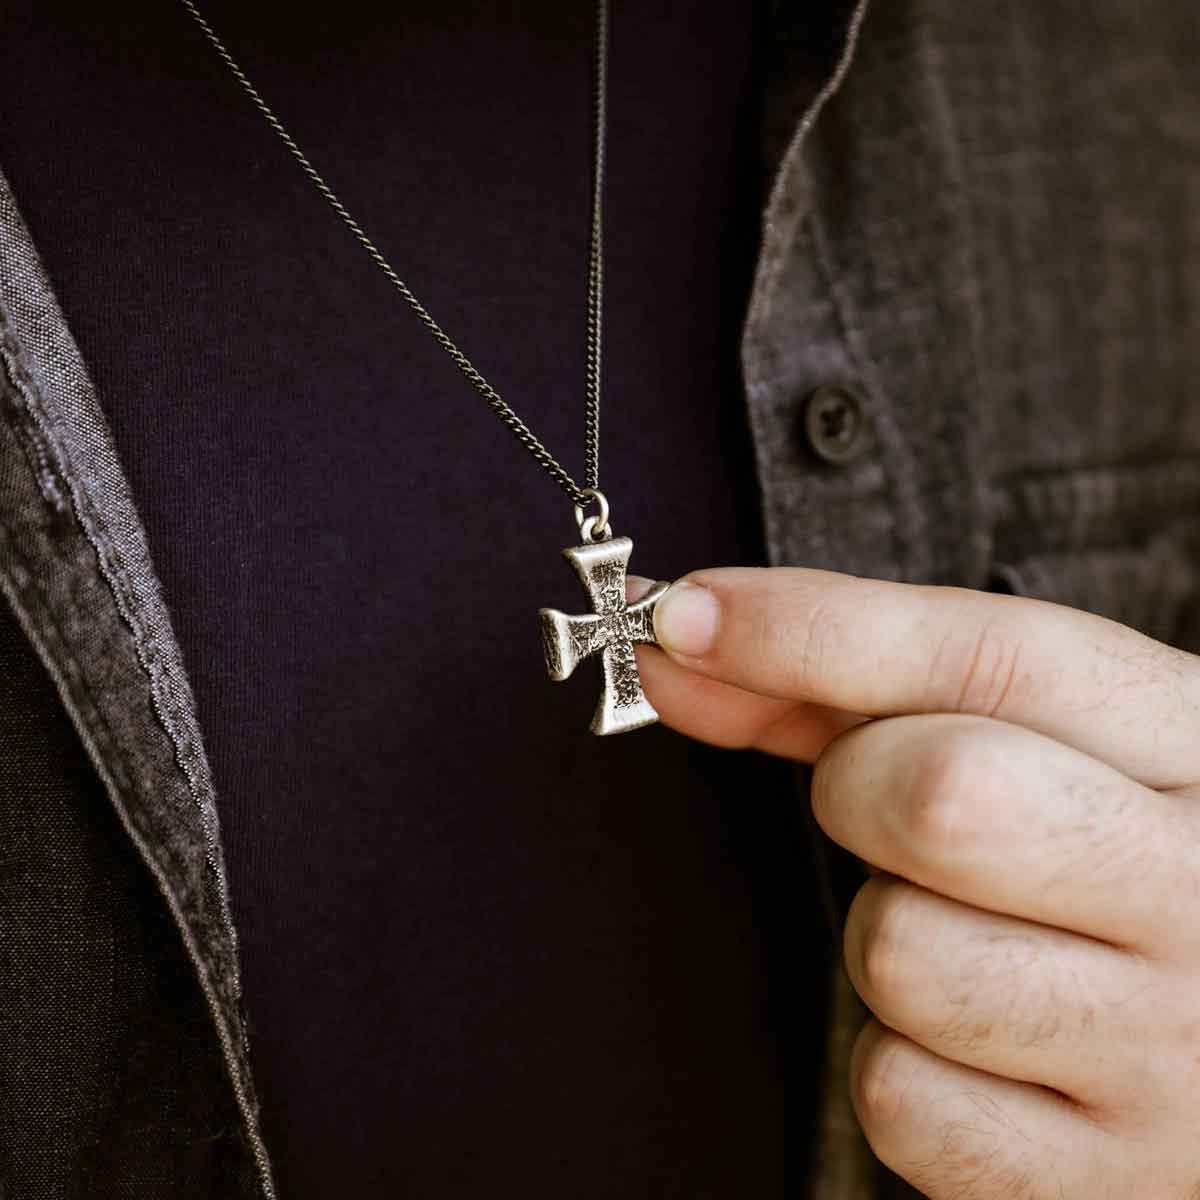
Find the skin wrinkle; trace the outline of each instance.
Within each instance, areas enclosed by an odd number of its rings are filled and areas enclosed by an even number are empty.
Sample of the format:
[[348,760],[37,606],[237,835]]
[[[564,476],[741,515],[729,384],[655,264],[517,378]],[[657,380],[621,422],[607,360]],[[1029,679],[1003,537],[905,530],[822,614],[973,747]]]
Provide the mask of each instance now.
[[[1053,980],[1046,980],[1043,973],[1046,968],[1039,944],[1034,939],[1012,934],[989,934],[976,957],[963,965],[958,977],[943,977],[941,983],[944,997],[948,1004],[961,1010],[960,1015],[950,1017],[934,1031],[937,1040],[967,1048],[980,1048],[992,1040],[994,1023],[972,1016],[972,1007],[978,1003],[980,982],[1001,979],[1015,985],[1008,993],[1002,1014],[1009,1037],[1018,1045],[1029,1048],[1053,1042],[1063,1032],[1062,1009]],[[1080,1025],[1094,1024],[1094,1010],[1090,1004],[1071,1005],[1071,1011],[1080,1010]],[[995,952],[997,945],[1006,948],[1001,961],[996,961]]]
[[[1020,677],[1019,670],[1022,660],[1020,644],[1014,642],[1008,655],[1008,670],[995,702],[987,716],[999,718],[1006,707]],[[1028,678],[1033,679],[1031,674]]]
[[[1163,706],[1167,713],[1179,714],[1176,719],[1183,731],[1194,729],[1200,724],[1200,693],[1195,692],[1195,666],[1191,656],[1173,646],[1166,645],[1161,660],[1161,673],[1156,686],[1169,694],[1169,702]],[[1150,732],[1156,746],[1167,731],[1156,726]],[[1193,684],[1193,694],[1189,695],[1188,683]]]
[[919,707],[923,710],[933,712],[942,707],[941,698],[944,694],[941,684],[946,674],[943,663],[947,655],[948,648],[955,638],[957,630],[947,627],[942,630],[937,640],[937,644],[930,658],[922,695],[922,701]]
[[[1059,779],[1056,789],[1070,802],[1071,811],[1080,811],[1083,815],[1050,827],[1048,834],[1059,844],[1077,847],[1073,859],[1062,863],[1058,871],[1050,873],[1042,885],[1048,892],[1068,873],[1082,867],[1093,875],[1114,861],[1128,862],[1127,857],[1116,853],[1129,844],[1114,836],[1113,824],[1126,825],[1125,818],[1132,803],[1127,788],[1108,788],[1099,785],[1092,779],[1076,776]],[[1106,808],[1106,802],[1115,806],[1115,811]],[[1098,814],[1104,814],[1104,821],[1095,819]],[[1047,857],[1059,858],[1060,851]]]
[[[957,1175],[968,1173],[963,1186],[970,1186],[986,1175],[988,1167],[1003,1150],[1003,1142],[997,1132],[963,1121],[947,1123],[942,1129],[941,1142],[937,1154],[925,1163],[918,1166],[918,1171],[950,1166]],[[993,1143],[989,1147],[979,1146],[980,1141]]]
[[[908,1100],[911,1093],[915,1090],[919,1074],[917,1068],[909,1071],[906,1081],[897,1098],[897,1112],[901,1111]],[[906,1043],[902,1036],[893,1034],[897,1038],[896,1058],[902,1053],[906,1052]]]
[[1016,1044],[1026,1049],[1054,1042],[1059,1036],[1063,1027],[1058,993],[1054,980],[1045,983],[1045,991],[1039,994],[1036,988],[1021,988],[1012,996],[1005,1014],[1008,1031]]
[[789,707],[777,713],[772,714],[748,734],[744,740],[744,747],[768,752],[774,735],[782,728],[786,728],[795,717],[795,710]]
[[[1004,1026],[1015,1043],[1027,1048],[1053,1041],[1062,1029],[1054,983],[1044,979],[1038,968],[1044,969],[1039,946],[1034,939],[1017,935],[1002,934],[987,936],[976,957],[962,964],[959,976],[943,978],[943,992],[948,1003],[963,1010],[958,1026],[951,1020],[944,1034],[950,1042],[957,1040],[966,1046],[977,1044],[978,1023],[971,1024],[970,1010],[977,1000],[981,981],[1009,980],[1015,985],[1008,993],[1003,1012]],[[964,1024],[970,1033],[965,1039],[953,1035]],[[1001,960],[997,962],[995,952],[997,946],[1003,947]],[[984,1041],[992,1031],[992,1023],[987,1022]]]
[[[749,656],[755,661],[788,663],[789,683],[794,675],[796,657],[791,642],[791,628],[786,620],[781,619],[781,613],[786,611],[786,606],[779,606],[773,597],[768,596],[764,602],[750,605],[748,614],[745,605],[733,607],[733,618],[744,627],[744,635],[741,639],[735,635],[735,643],[744,641],[749,649]],[[729,612],[723,601],[721,590],[705,582],[702,574],[688,578],[690,582],[709,588],[716,595],[721,606],[721,616],[718,622],[717,646],[718,650],[722,639],[723,625]],[[804,698],[804,688],[795,689],[785,688],[781,698],[796,700]],[[801,677],[798,681],[802,686],[804,681]]]
[[[1032,1147],[1035,1142],[998,1102],[980,1091],[968,1088],[949,1093],[944,1099],[950,1104],[965,1100],[983,1119],[984,1125],[960,1118],[943,1123],[940,1132],[938,1149],[929,1159],[912,1161],[913,1180],[920,1186],[926,1183],[937,1190],[932,1194],[993,1200],[998,1195],[1030,1195],[1031,1174],[1023,1165],[997,1164],[1012,1135]],[[952,1190],[937,1186],[944,1180],[951,1183]],[[998,1184],[1005,1190],[997,1193],[995,1189]]]
[[1008,1115],[1000,1105],[994,1099],[982,1092],[968,1092],[964,1093],[974,1106],[991,1119],[999,1122],[1028,1143],[1032,1144],[1032,1140],[1018,1123]]
[[[1092,821],[1079,819],[1049,829],[1057,848],[1047,850],[1047,862],[1059,864],[1047,868],[1041,886],[1043,895],[1050,896],[1060,891],[1072,892],[1079,877],[1088,877],[1093,881],[1108,879],[1113,886],[1138,889],[1148,881],[1161,877],[1165,857],[1144,840],[1137,844],[1127,832],[1138,828],[1136,799],[1127,787],[1098,786],[1093,779],[1074,777],[1062,781],[1056,790],[1070,799],[1087,813],[1105,814],[1105,819]],[[1072,835],[1080,832],[1088,834],[1083,840]]]
[[[1183,739],[1195,736],[1196,706],[1188,701],[1183,687],[1169,689],[1174,703],[1163,702],[1164,679],[1177,679],[1181,685],[1179,659],[1182,653],[1173,647],[1154,642],[1133,631],[1117,626],[1121,634],[1131,643],[1128,649],[1120,649],[1099,638],[1087,644],[1085,656],[1091,667],[1089,685],[1084,694],[1094,694],[1092,702],[1065,701],[1064,710],[1079,715],[1111,710],[1127,714],[1124,724],[1133,740],[1150,743],[1145,757],[1149,771],[1161,747],[1173,747]],[[1167,790],[1192,781],[1155,778],[1148,780],[1157,790]],[[1194,655],[1191,659],[1189,675],[1194,684],[1196,676]]]
[[812,686],[810,681],[821,678],[822,672],[822,665],[826,657],[825,649],[827,642],[825,634],[825,621],[836,619],[824,603],[818,602],[810,614],[806,622],[805,634],[798,659],[799,680],[798,693],[803,696],[812,694]]
[[1200,723],[1200,684],[1197,680],[1194,656],[1168,643],[1163,663],[1175,701],[1173,709],[1187,716],[1187,727],[1191,728]]
[[[1194,706],[1183,699],[1182,703],[1164,702],[1163,688],[1164,678],[1178,678],[1181,650],[1153,641],[1135,631],[1105,620],[1106,629],[1116,633],[1115,637],[1090,639],[1083,648],[1082,658],[1089,664],[1089,684],[1080,694],[1094,697],[1089,701],[1063,696],[1064,712],[1082,716],[1105,710],[1127,714],[1124,724],[1137,741],[1151,743],[1146,757],[1147,764],[1153,763],[1159,746],[1176,746],[1181,739],[1194,735]],[[1158,789],[1173,786],[1172,781],[1155,778],[1151,781]],[[1185,690],[1172,690],[1172,698],[1178,702],[1185,695]],[[1196,673],[1194,656],[1191,660],[1189,675],[1194,684]]]
[[1021,658],[1020,641],[1008,636],[1000,622],[990,619],[985,623],[976,636],[962,679],[954,711],[962,713],[971,713],[998,719],[1013,688]]
[[[999,1200],[1006,1197],[1012,1200],[1032,1200],[1037,1194],[1036,1185],[1025,1170],[1006,1167],[993,1169],[995,1156],[981,1163],[975,1173],[957,1181],[950,1191],[943,1188],[931,1193],[947,1200]],[[931,1187],[937,1188],[938,1180],[952,1170],[961,1175],[965,1168],[961,1161],[949,1155],[935,1164],[925,1172]]]
[[[969,711],[967,707],[968,696],[979,677],[980,661],[987,645],[989,629],[987,624],[975,637],[973,647],[965,669],[962,673],[962,680],[958,696],[953,709],[957,712]],[[942,646],[950,643],[951,639],[949,635],[943,641]]]
[[[812,681],[822,678],[822,665],[826,657],[822,649],[836,639],[831,637],[841,619],[840,606],[837,595],[827,598],[822,589],[810,583],[794,581],[778,592],[768,589],[752,592],[755,602],[750,605],[751,621],[749,642],[759,661],[778,661],[788,664],[788,699],[806,699],[813,690]],[[691,581],[715,590],[720,599],[722,592],[719,579],[708,580],[704,571],[688,577]],[[744,613],[746,606],[743,600],[734,611]],[[765,568],[753,569],[753,575]]]
[[[1080,1030],[1084,1035],[1093,1035],[1097,1030],[1096,1009],[1092,1003],[1081,1005]],[[1072,964],[1067,970],[1074,986],[1075,994],[1084,995],[1088,992],[1086,981]],[[1115,1003],[1111,1007],[1119,1007],[1119,1004]]]

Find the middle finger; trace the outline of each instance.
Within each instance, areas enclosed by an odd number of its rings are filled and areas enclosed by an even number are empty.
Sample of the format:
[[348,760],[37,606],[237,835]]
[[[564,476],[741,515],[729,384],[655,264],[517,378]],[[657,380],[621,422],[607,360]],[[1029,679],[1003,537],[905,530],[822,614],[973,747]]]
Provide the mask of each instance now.
[[1152,955],[1200,949],[1200,931],[1187,908],[1200,867],[1197,806],[1139,785],[1105,764],[1032,731],[987,718],[950,715],[892,717],[857,726],[833,740],[817,760],[811,790],[815,816],[830,837],[873,865],[973,906],[1067,929]]

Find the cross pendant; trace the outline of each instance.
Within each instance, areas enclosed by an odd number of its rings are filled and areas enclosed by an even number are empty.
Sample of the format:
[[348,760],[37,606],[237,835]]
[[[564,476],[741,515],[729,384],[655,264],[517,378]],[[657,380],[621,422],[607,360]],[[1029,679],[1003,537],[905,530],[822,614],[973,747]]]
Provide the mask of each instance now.
[[631,730],[658,721],[658,714],[643,693],[634,652],[636,643],[654,643],[653,610],[669,584],[659,583],[644,597],[633,605],[626,604],[626,568],[634,545],[629,537],[614,537],[562,550],[573,567],[590,598],[594,612],[578,616],[543,607],[538,614],[547,670],[553,681],[568,679],[579,662],[599,652],[603,671],[603,689],[590,728],[593,733],[603,735]]

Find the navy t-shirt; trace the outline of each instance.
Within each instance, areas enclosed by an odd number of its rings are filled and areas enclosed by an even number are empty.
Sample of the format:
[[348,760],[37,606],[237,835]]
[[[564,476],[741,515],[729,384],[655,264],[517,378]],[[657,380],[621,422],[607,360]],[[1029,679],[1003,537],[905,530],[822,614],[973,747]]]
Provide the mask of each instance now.
[[[314,190],[178,4],[141,0],[104,8],[20,0],[6,9],[5,111],[0,156],[93,376],[133,486],[193,684],[218,793],[265,1131],[284,1198],[341,1196],[782,1197],[801,1172],[821,1052],[826,943],[805,852],[803,802],[789,765],[695,745],[661,726],[606,740],[588,734],[597,673],[550,684],[541,661],[535,612],[544,604],[581,612],[585,600],[559,550],[578,541],[569,503],[492,414]],[[593,6],[589,4],[349,0],[317,7],[211,0],[202,9],[321,172],[442,325],[573,474],[582,473]],[[758,505],[738,367],[738,337],[755,254],[763,186],[756,147],[764,31],[758,5],[645,0],[613,6],[601,474],[616,532],[634,537],[633,572],[668,579],[698,566],[762,562]]]

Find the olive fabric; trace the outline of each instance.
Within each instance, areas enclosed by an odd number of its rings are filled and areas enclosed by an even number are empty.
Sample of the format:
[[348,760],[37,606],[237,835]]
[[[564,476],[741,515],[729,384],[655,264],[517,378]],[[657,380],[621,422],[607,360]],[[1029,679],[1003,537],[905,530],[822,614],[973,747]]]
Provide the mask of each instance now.
[[[1188,649],[1200,650],[1200,406],[1190,394],[1200,349],[1194,330],[1200,250],[1200,83],[1193,70],[1199,34],[1188,3],[1109,0],[1081,14],[1076,6],[1028,2],[985,8],[908,0],[870,7],[862,0],[816,15],[809,6],[772,4],[767,15],[764,107],[757,123],[765,201],[741,339],[742,380],[769,561],[1045,597],[1107,614]],[[7,682],[0,714],[4,819],[19,878],[0,894],[6,977],[0,1025],[14,1050],[0,1107],[0,1169],[9,1195],[272,1196],[270,1125],[262,1122],[251,1081],[258,1035],[239,1004],[237,896],[227,897],[223,794],[213,786],[189,679],[205,668],[179,651],[146,535],[98,395],[8,186],[0,192],[0,293],[3,420],[0,424],[0,584],[13,616],[0,633]],[[785,1095],[813,1100],[776,1108],[778,1126],[809,1149],[763,1193],[849,1200],[911,1193],[873,1160],[854,1123],[846,1083],[847,1053],[864,1014],[837,962],[837,933],[862,865],[824,841],[815,864],[803,852],[804,771],[791,798],[798,828],[782,845],[795,883],[758,894],[797,929],[794,952],[831,1003],[794,1016],[825,1042],[824,1063],[793,1058]],[[761,1062],[763,1030],[717,1027],[696,1038],[696,1053]],[[746,1194],[721,1176],[705,1194],[663,1173],[624,1187],[641,1196]],[[746,808],[755,765],[733,754],[720,781],[731,814]],[[712,974],[735,978],[748,964],[696,927]],[[439,1130],[453,1152],[470,1158],[471,1141],[449,1123]],[[582,1179],[604,1178],[602,1161],[568,1164]],[[530,1173],[558,1148],[529,1142]],[[495,1184],[538,1195],[538,1176]],[[563,1078],[573,1086],[570,1046],[559,1043]],[[741,904],[724,873],[715,895]],[[472,1044],[465,1026],[449,1056]],[[671,869],[643,855],[638,870]],[[396,1155],[413,1131],[395,1129]]]

